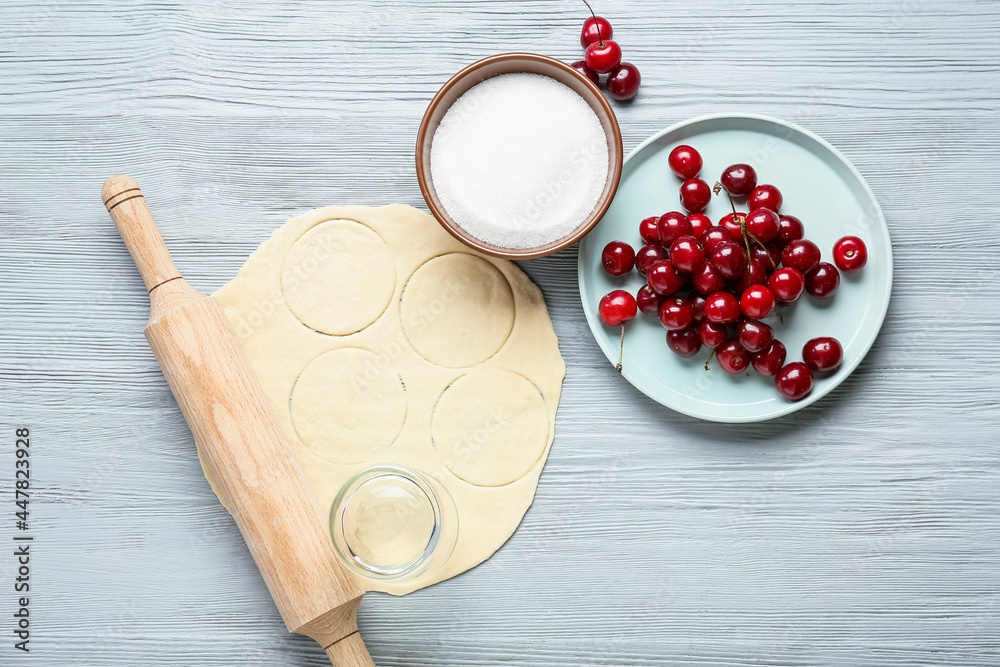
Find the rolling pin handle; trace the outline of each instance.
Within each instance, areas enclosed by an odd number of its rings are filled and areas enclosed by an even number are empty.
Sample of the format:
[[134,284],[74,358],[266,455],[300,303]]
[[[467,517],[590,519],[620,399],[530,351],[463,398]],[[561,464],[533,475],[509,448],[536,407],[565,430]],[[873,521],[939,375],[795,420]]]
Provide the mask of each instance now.
[[376,667],[366,648],[360,633],[354,632],[325,649],[333,667]]
[[126,175],[117,175],[107,180],[103,186],[102,199],[135,263],[139,270],[148,292],[164,283],[181,277],[166,247],[142,193],[136,181]]

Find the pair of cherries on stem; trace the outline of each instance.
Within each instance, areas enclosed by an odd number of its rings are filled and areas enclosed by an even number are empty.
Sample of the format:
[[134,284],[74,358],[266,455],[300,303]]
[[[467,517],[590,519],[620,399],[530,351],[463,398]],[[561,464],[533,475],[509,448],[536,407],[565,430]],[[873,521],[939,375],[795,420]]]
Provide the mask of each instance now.
[[585,59],[571,65],[589,79],[596,85],[600,85],[599,74],[607,74],[608,78],[605,85],[609,95],[616,100],[627,101],[636,95],[641,79],[638,69],[630,63],[622,62],[622,49],[612,38],[613,32],[610,22],[594,13],[589,4],[584,0],[593,17],[585,20],[581,34],[581,44],[585,50]]

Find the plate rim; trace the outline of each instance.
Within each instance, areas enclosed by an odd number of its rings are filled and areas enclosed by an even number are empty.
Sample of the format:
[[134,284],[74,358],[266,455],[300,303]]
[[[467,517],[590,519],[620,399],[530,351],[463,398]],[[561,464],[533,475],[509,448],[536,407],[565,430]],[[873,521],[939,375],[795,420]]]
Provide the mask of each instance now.
[[[783,417],[810,406],[828,395],[850,376],[867,356],[883,327],[891,298],[894,271],[891,237],[881,205],[867,181],[856,167],[841,151],[817,134],[795,123],[764,114],[739,112],[733,113],[720,112],[698,116],[675,123],[649,136],[628,153],[622,165],[622,180],[626,179],[629,163],[654,143],[669,134],[688,126],[715,120],[748,120],[764,122],[787,128],[812,140],[827,150],[848,169],[862,186],[866,194],[875,205],[876,221],[880,224],[888,242],[886,246],[887,276],[883,289],[883,305],[872,333],[863,343],[862,350],[855,360],[848,365],[840,378],[798,402],[787,402],[778,409],[761,415],[726,417],[672,405],[651,394],[633,380],[624,369],[622,375],[636,389],[655,402],[675,412],[698,419],[720,423],[756,423]],[[584,301],[584,245],[590,242],[589,234],[581,240],[577,264],[577,284],[583,310],[593,337],[599,348],[610,361],[614,361],[600,340],[593,307]],[[600,220],[593,229],[601,225]]]

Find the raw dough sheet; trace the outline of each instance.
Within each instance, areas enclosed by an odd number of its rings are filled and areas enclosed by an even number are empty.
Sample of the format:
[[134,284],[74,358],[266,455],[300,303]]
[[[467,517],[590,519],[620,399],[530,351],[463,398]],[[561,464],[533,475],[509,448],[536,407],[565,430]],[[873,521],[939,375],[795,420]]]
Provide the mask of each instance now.
[[446,233],[430,215],[405,205],[381,207],[333,207],[318,209],[288,221],[248,259],[235,278],[217,293],[324,509],[328,510],[338,489],[355,471],[377,464],[405,465],[437,480],[451,493],[458,511],[459,533],[454,552],[442,568],[401,583],[364,579],[365,588],[402,595],[463,572],[488,558],[512,535],[530,504],[554,435],[554,423],[565,367],[540,290],[512,263],[477,254]]

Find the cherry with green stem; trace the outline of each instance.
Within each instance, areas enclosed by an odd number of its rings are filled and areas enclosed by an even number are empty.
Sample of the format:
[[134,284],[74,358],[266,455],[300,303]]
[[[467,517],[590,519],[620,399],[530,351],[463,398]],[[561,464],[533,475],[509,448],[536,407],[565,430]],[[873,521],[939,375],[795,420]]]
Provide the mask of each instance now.
[[591,11],[592,17],[585,20],[581,34],[581,44],[585,50],[590,44],[599,40],[604,37],[610,40],[613,36],[612,24],[602,17],[596,16],[589,4],[585,0],[585,3]]
[[601,299],[598,310],[600,318],[607,326],[614,327],[621,326],[621,336],[618,362],[615,370],[621,375],[622,369],[622,362],[625,331],[625,323],[633,319],[638,311],[636,300],[629,292],[622,290],[613,290]]
[[597,15],[590,6],[587,0],[583,0],[590,11],[595,22],[598,26],[596,41],[590,43],[585,50],[585,62],[593,71],[599,74],[607,74],[620,65],[622,57],[622,51],[618,44],[610,39],[605,40],[602,36]]
[[[719,195],[720,191],[725,191],[729,200],[734,215],[734,219],[739,225],[744,236],[744,240],[746,247],[747,256],[751,257],[750,240],[751,240],[762,248],[766,248],[765,244],[750,232],[746,226],[746,216],[742,215],[737,212],[733,198],[728,188],[720,182],[716,182],[713,191],[715,195]],[[773,269],[778,268],[773,259],[768,256]]]

